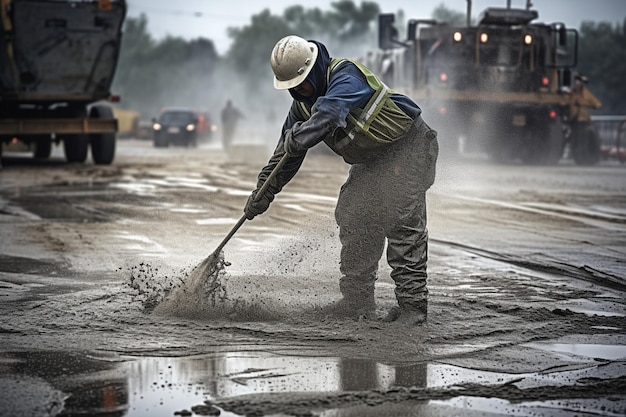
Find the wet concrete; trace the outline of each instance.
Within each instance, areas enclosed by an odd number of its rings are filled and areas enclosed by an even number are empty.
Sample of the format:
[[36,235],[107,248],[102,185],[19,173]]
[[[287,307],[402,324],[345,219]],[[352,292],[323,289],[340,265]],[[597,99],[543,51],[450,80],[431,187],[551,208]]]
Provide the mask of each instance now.
[[[227,295],[217,310],[207,309],[203,298],[181,297],[176,299],[190,314],[154,311],[213,250],[240,215],[261,163],[234,161],[212,144],[195,149],[156,150],[141,141],[122,142],[115,166],[105,167],[8,161],[0,179],[0,416],[104,415],[135,416],[209,415],[217,409],[222,415],[367,416],[625,415],[626,411],[626,325],[623,216],[626,206],[626,170],[608,163],[591,168],[492,166],[470,159],[442,165],[438,183],[429,194],[430,247],[429,284],[431,292],[429,322],[418,328],[320,315],[320,308],[337,299],[338,236],[332,217],[335,198],[347,171],[336,159],[314,156],[263,217],[247,222],[224,250],[229,265],[223,278]],[[377,313],[382,314],[395,303],[388,267],[381,262],[376,290]]]

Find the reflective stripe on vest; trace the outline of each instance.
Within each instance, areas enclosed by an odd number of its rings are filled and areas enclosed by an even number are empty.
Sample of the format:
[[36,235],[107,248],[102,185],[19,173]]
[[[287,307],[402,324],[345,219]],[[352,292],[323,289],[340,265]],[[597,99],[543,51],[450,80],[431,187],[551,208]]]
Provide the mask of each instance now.
[[375,136],[370,134],[369,129],[370,124],[374,121],[375,116],[385,104],[385,100],[388,96],[389,89],[383,82],[379,80],[366,68],[362,66],[357,62],[344,59],[332,59],[327,72],[327,84],[330,80],[330,75],[334,69],[338,67],[341,63],[348,61],[353,63],[366,77],[369,86],[375,90],[374,94],[361,113],[358,118],[353,116],[352,114],[348,114],[348,120],[352,123],[353,127],[347,131],[347,136],[342,140],[337,142],[337,147],[342,148],[353,140],[359,131],[366,133],[369,138],[379,142],[381,140]]

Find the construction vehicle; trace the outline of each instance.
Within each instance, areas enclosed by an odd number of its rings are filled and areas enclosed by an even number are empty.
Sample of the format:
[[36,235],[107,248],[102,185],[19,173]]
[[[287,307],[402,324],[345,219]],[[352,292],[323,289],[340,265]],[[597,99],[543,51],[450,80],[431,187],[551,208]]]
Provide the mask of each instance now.
[[117,120],[118,126],[117,134],[118,138],[133,138],[138,135],[139,125],[141,117],[141,113],[135,110],[127,109],[122,108],[117,106],[113,106],[113,112],[114,116]]
[[118,60],[121,43],[121,28],[126,15],[126,0],[0,0],[0,145],[20,142],[32,149],[35,158],[50,158],[53,143],[63,143],[66,161],[80,163],[85,162],[90,148],[94,164],[109,164],[114,160],[117,126],[112,107],[107,102],[115,99],[110,90]]
[[539,12],[530,9],[500,8],[488,8],[481,14],[477,25],[472,25],[470,20],[471,4],[469,0],[466,25],[455,26],[429,19],[408,21],[407,28],[408,35],[405,41],[398,40],[393,14],[380,14],[379,19],[379,50],[371,52],[364,58],[366,65],[379,74],[388,86],[415,99],[422,108],[430,125],[438,131],[442,154],[457,154],[461,152],[482,152],[499,162],[521,161],[528,164],[555,164],[561,159],[566,143],[564,134],[570,96],[566,89],[572,86],[574,70],[577,64],[578,32],[559,23],[549,24],[533,23]]

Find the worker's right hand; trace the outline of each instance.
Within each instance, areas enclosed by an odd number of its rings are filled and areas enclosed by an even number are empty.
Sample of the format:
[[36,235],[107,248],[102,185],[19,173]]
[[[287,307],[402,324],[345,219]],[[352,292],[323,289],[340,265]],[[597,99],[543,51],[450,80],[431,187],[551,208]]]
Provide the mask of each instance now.
[[271,192],[267,191],[262,195],[257,197],[259,189],[257,189],[250,195],[244,208],[244,212],[247,219],[251,220],[255,217],[265,212],[274,198],[274,196]]

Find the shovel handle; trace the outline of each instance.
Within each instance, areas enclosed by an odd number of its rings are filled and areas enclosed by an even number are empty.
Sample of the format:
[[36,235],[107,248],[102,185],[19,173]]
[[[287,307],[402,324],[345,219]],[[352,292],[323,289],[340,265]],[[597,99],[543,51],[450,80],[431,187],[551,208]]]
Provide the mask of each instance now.
[[[255,199],[255,201],[261,198],[269,186],[271,181],[274,179],[289,158],[289,156],[286,152],[281,158],[278,163],[273,169],[257,193]],[[214,256],[219,254],[228,242],[245,222],[247,219],[245,213],[238,221],[218,246],[213,253]]]
[[255,201],[258,201],[265,192],[269,186],[271,182],[281,170],[283,166],[289,158],[289,154],[285,153],[274,168],[270,173],[259,190],[256,195]]
[[244,223],[247,219],[246,215],[244,214],[226,236],[215,250],[213,253],[213,256],[219,256],[220,253],[229,240],[230,240],[237,231]]

